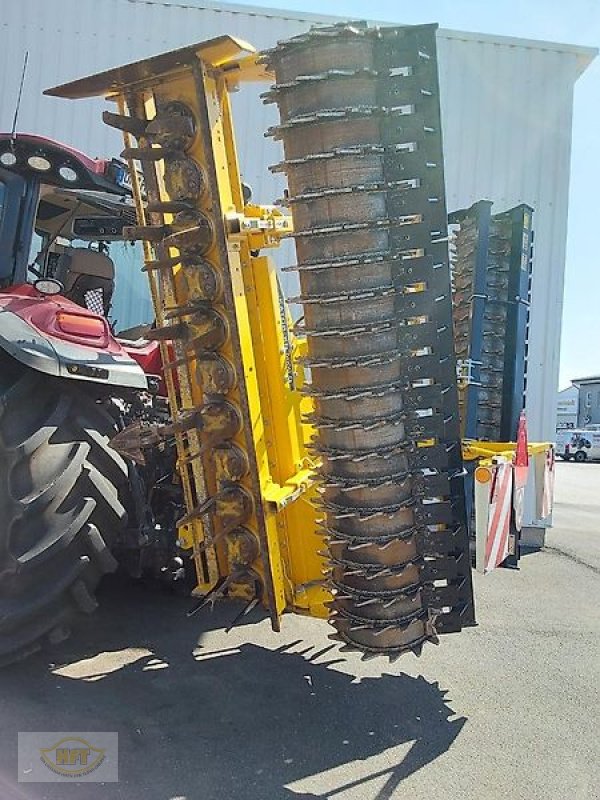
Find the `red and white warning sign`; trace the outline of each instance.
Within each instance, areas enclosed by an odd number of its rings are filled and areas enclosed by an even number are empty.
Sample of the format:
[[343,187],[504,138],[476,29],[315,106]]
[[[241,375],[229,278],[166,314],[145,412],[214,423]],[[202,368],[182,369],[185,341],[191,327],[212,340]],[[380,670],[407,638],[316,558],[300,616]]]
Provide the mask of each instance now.
[[513,460],[514,468],[513,502],[514,514],[514,524],[517,531],[521,531],[524,514],[525,488],[528,479],[529,463],[527,434],[525,413],[522,412],[519,419],[515,452]]
[[536,517],[540,520],[545,520],[552,514],[553,506],[554,485],[555,471],[555,452],[553,446],[549,446],[545,451],[536,453],[533,458],[535,470],[534,472],[536,493]]
[[553,507],[555,468],[554,448],[550,447],[546,452],[545,457],[544,482],[541,518],[546,518],[552,513]]
[[476,567],[479,572],[488,573],[497,567],[507,558],[509,551],[509,542],[510,522],[513,503],[513,464],[505,458],[498,457],[492,465],[476,467],[475,474],[476,554]]

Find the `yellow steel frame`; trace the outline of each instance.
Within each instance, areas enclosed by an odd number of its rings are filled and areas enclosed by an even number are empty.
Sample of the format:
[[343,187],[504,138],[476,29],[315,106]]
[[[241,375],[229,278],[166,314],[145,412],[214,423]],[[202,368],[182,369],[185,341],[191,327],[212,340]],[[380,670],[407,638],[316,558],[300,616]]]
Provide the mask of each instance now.
[[[256,383],[249,394],[254,438],[269,545],[273,553],[278,553],[280,567],[276,578],[278,614],[287,607],[298,612],[326,618],[327,611],[323,603],[332,598],[323,586],[324,559],[318,554],[325,546],[316,529],[315,510],[312,504],[314,466],[305,448],[312,431],[302,421],[303,415],[311,410],[307,399],[300,394],[304,372],[297,362],[302,343],[295,340],[289,329],[289,320],[283,309],[275,266],[269,258],[251,254],[261,248],[279,245],[280,236],[292,231],[291,218],[272,207],[241,206],[241,186],[227,82],[223,76],[217,88],[224,125],[224,143],[231,184],[240,187],[236,209],[240,213],[240,229],[229,236],[230,257],[239,257],[243,279],[243,297],[246,308],[247,327],[242,338],[252,347],[248,355],[254,359]],[[246,68],[254,70],[253,62],[246,62]],[[244,67],[237,75],[244,78]]]
[[[515,442],[491,442],[466,439],[462,441],[462,452],[464,461],[471,461],[478,460],[482,466],[487,466],[491,464],[496,457],[503,457],[509,460],[512,460],[517,446]],[[530,457],[539,453],[546,452],[551,445],[547,442],[542,443],[528,443],[528,454]]]
[[[289,320],[283,308],[276,270],[270,259],[256,252],[279,244],[280,238],[292,232],[291,218],[272,206],[244,204],[229,96],[241,81],[271,80],[253,47],[232,37],[226,36],[119,68],[52,90],[55,95],[74,98],[103,94],[117,101],[121,116],[149,122],[166,103],[180,102],[192,112],[197,125],[196,135],[186,154],[199,166],[209,189],[198,200],[197,209],[209,218],[215,236],[203,257],[228,278],[221,310],[227,317],[231,334],[219,352],[235,366],[238,381],[226,397],[243,411],[244,426],[234,439],[247,454],[251,471],[239,481],[254,497],[253,511],[247,525],[260,545],[260,555],[251,565],[266,589],[262,598],[276,629],[285,609],[326,618],[326,602],[332,598],[322,579],[325,571],[324,544],[313,504],[315,466],[306,447],[313,433],[304,419],[311,411],[310,399],[300,393],[304,376],[300,363],[306,342],[291,335]],[[233,572],[232,553],[221,540],[215,544],[213,519],[194,513],[220,489],[215,465],[207,451],[200,453],[203,435],[195,429],[176,435],[181,479],[188,514],[178,529],[179,545],[194,556],[198,581],[196,592],[202,595]],[[177,248],[145,241],[144,254],[158,326],[168,325],[168,310],[189,307],[194,295],[194,275],[187,271]],[[175,422],[204,403],[203,392],[196,370],[197,355],[185,348],[185,343],[174,341],[175,363],[165,374],[171,411]],[[171,200],[165,181],[165,160],[144,162],[147,199],[157,208]],[[174,224],[174,214],[145,208],[136,161],[130,156],[129,163],[140,226]],[[488,464],[497,456],[513,457],[515,443],[463,441],[463,459]],[[142,133],[136,136],[138,148],[147,149],[157,146]],[[547,450],[547,443],[528,445],[530,456]],[[229,592],[244,596],[245,590],[232,584]],[[172,356],[165,343],[161,350],[166,363]],[[132,152],[132,136],[124,133],[126,148]],[[154,266],[162,260],[169,263],[169,270]]]
[[[260,543],[260,557],[251,565],[266,587],[263,599],[276,629],[285,609],[326,618],[325,602],[332,598],[324,586],[324,544],[311,500],[314,492],[314,466],[306,447],[312,431],[302,418],[310,409],[310,401],[299,393],[304,377],[298,358],[305,344],[290,333],[289,320],[283,308],[276,270],[270,258],[255,254],[261,249],[277,246],[281,237],[292,232],[291,218],[272,206],[244,205],[229,96],[240,81],[269,79],[250,44],[226,36],[76,82],[57,91],[63,96],[78,97],[102,93],[118,101],[120,114],[150,121],[166,103],[179,102],[191,110],[198,125],[197,135],[186,153],[207,176],[208,193],[197,206],[210,220],[216,235],[204,258],[228,276],[224,310],[230,322],[230,338],[218,352],[235,365],[239,382],[227,397],[244,411],[245,426],[235,438],[248,455],[252,470],[242,483],[254,496],[254,512],[247,524]],[[193,554],[198,578],[196,593],[204,594],[231,572],[230,553],[221,541],[214,546],[211,517],[193,515],[196,508],[219,490],[209,453],[193,459],[192,452],[199,449],[203,438],[197,430],[177,436],[179,466],[188,514],[178,530],[179,545]],[[184,307],[190,300],[190,277],[181,263],[168,270],[152,270],[155,260],[180,257],[176,248],[146,243],[144,253],[158,325],[165,325],[167,308]],[[202,389],[196,374],[194,354],[175,341],[175,355],[179,365],[166,373],[170,407],[175,420],[203,403]],[[170,200],[165,181],[165,161],[142,161],[148,201],[156,204]],[[174,214],[145,211],[137,175],[137,161],[129,160],[140,225],[168,225],[174,223]],[[156,146],[141,134],[136,141],[141,149]],[[131,135],[125,134],[126,149],[132,147]],[[232,584],[230,593],[245,595]],[[168,359],[167,348],[163,346],[163,358]]]

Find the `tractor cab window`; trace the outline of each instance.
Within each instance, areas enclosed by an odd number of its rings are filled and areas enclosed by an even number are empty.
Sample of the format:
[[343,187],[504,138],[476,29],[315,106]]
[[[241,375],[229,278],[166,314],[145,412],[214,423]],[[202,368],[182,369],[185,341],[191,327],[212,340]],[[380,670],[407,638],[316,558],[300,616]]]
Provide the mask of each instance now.
[[[68,242],[71,257],[75,256],[76,264],[70,263],[69,271],[70,275],[74,268],[81,269],[83,263],[89,272],[86,281],[80,276],[78,282],[75,286],[79,288],[78,300],[71,292],[70,296],[100,314],[97,301],[102,300],[104,307],[103,313],[108,319],[115,332],[151,323],[155,317],[146,277],[139,267],[143,263],[142,244],[122,241],[102,242],[92,242],[74,239]],[[87,294],[91,289],[102,290],[101,296],[98,291]],[[60,272],[55,277],[64,282]]]
[[115,268],[108,251],[108,247],[101,242],[94,243],[59,237],[52,244],[45,261],[45,275],[56,279],[63,285],[65,296],[82,306],[100,315],[108,316],[111,306],[115,282]]
[[63,283],[65,295],[79,304],[106,316],[116,332],[151,323],[154,315],[146,278],[140,269],[143,259],[141,245],[123,240],[123,226],[136,223],[135,210],[130,201],[101,192],[68,189],[42,184],[35,222],[35,232],[29,258],[28,280],[32,282],[41,277],[52,277]]
[[146,275],[140,270],[143,263],[143,255],[141,243],[122,242],[114,241],[109,244],[109,254],[115,266],[115,288],[112,301],[110,320],[117,332],[151,323],[154,319],[154,312]]
[[32,237],[28,261],[28,271],[27,278],[28,282],[33,282],[41,276],[41,271],[38,262],[38,258],[44,247],[44,239],[41,235],[34,231]]

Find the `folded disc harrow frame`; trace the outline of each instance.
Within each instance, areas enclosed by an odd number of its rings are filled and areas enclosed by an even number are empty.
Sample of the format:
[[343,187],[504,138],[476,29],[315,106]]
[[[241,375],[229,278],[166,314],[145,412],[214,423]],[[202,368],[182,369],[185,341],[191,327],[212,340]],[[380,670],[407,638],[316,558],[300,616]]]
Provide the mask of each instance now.
[[[259,603],[268,609],[275,629],[284,610],[330,618],[336,639],[367,657],[420,652],[424,642],[475,623],[466,525],[454,350],[435,36],[435,25],[381,29],[345,25],[311,31],[259,56],[250,45],[225,36],[110,71],[52,91],[67,98],[106,94],[119,102],[118,114],[106,114],[106,122],[123,130],[140,220],[130,237],[145,240],[145,258],[163,351],[171,412],[187,512],[179,524],[178,544],[195,558],[200,607],[225,594],[247,598],[248,609]],[[277,102],[281,122],[270,133],[283,142],[284,160],[273,168],[287,174],[290,216],[273,207],[250,205],[243,197],[228,93],[247,80],[276,81],[264,99]],[[289,331],[273,265],[257,252],[294,234],[305,324]],[[142,170],[146,191],[136,177]]]
[[452,266],[454,290],[454,327],[459,370],[463,377],[459,394],[463,438],[507,442],[515,440],[519,417],[524,406],[526,383],[527,349],[533,240],[532,220],[533,208],[523,204],[497,214],[491,214],[491,201],[480,201],[470,208],[452,213],[449,220],[455,228],[452,246]]

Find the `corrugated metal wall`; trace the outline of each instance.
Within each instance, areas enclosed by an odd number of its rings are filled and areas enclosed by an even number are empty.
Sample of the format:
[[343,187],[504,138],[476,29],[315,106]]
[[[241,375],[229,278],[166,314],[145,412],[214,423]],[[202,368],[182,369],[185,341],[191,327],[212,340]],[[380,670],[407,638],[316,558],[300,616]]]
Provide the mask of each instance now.
[[535,234],[527,396],[530,438],[540,440],[554,436],[555,391],[558,379],[559,353],[566,238],[573,88],[577,75],[577,62],[575,54],[452,38],[439,38],[440,61],[452,67],[452,73],[442,72],[442,102],[448,209],[462,208],[481,198],[494,200],[494,213],[524,202],[534,207]]
[[[536,241],[528,393],[531,438],[553,437],[566,235],[573,84],[586,57],[584,48],[559,48],[516,40],[440,31],[439,45],[448,209],[462,208],[481,198],[494,200],[496,212],[524,201],[534,207]],[[123,63],[224,33],[238,35],[261,49],[307,28],[315,19],[296,14],[207,3],[178,3],[135,0],[18,0],[4,4],[0,32],[0,129],[10,129],[24,51],[30,50],[29,66],[18,128],[54,137],[94,155],[115,155],[122,147],[118,135],[100,123],[101,100],[70,102],[40,97],[44,88]],[[247,87],[235,99],[239,151],[245,177],[254,187],[256,200],[268,202],[281,195],[281,181],[267,171],[267,165],[279,160],[278,146],[262,134],[275,120],[273,107],[263,105],[258,95],[265,87]],[[114,313],[122,325],[135,322],[144,306],[145,288],[130,254]],[[279,255],[280,264],[292,259],[290,250]]]

